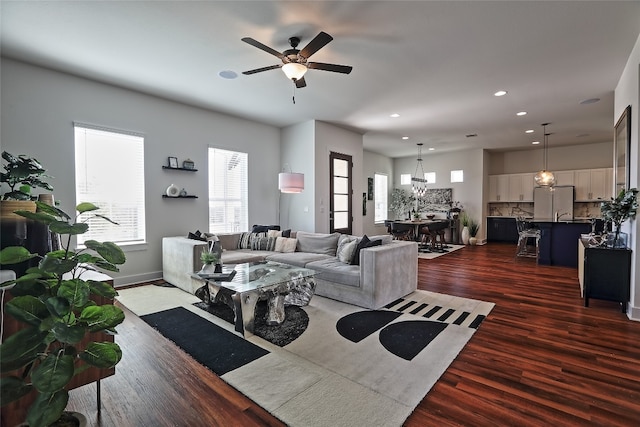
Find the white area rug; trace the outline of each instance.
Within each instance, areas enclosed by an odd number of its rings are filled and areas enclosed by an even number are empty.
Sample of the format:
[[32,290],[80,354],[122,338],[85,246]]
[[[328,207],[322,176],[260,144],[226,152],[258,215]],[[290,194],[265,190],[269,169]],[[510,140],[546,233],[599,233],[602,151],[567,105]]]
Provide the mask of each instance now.
[[[410,361],[390,353],[380,342],[380,329],[358,342],[352,342],[338,333],[336,326],[338,320],[347,315],[368,310],[314,295],[309,306],[304,307],[310,318],[308,329],[297,339],[282,349],[256,336],[249,338],[251,342],[268,350],[269,354],[222,376],[224,380],[290,426],[401,426],[472,336],[478,326],[495,304],[423,291],[416,291],[388,308],[402,313],[388,325],[401,322],[426,321],[446,323],[446,327]],[[118,300],[138,316],[181,306],[226,329],[233,332],[232,325],[192,305],[198,298],[179,289],[150,285],[118,291]]]
[[447,254],[463,248],[465,247],[465,245],[461,245],[447,244],[448,247],[446,248],[447,252],[439,253],[441,252],[435,252],[427,253],[419,252],[418,254],[418,258],[421,259],[433,259],[442,256],[447,255]]

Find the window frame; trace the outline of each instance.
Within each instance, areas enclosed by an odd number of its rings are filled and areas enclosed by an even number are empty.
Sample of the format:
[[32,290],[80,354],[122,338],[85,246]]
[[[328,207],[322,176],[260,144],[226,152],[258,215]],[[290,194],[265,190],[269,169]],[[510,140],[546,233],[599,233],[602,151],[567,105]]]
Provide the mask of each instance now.
[[[389,178],[387,174],[383,173],[374,173],[374,224],[383,224],[388,217],[389,205]],[[380,219],[377,217],[378,213],[381,209],[377,207],[379,203],[378,198],[380,196],[384,197],[384,217]],[[385,189],[379,189],[379,178],[384,178],[385,184]]]

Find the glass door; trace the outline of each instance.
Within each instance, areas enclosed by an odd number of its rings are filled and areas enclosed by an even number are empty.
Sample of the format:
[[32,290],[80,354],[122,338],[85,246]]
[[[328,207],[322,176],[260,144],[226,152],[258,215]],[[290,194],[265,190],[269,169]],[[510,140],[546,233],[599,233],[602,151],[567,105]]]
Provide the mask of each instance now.
[[352,207],[352,157],[344,154],[332,152],[330,154],[330,210],[329,214],[330,228],[330,233],[337,232],[347,234],[352,234],[352,224],[353,220]]

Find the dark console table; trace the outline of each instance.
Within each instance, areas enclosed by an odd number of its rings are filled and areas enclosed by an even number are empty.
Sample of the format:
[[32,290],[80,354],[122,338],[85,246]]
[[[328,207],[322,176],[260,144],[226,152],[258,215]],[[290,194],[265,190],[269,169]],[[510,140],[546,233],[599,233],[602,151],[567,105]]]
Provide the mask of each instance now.
[[579,278],[584,285],[583,293],[584,299],[584,306],[588,307],[590,298],[606,300],[618,302],[621,304],[621,311],[626,314],[627,303],[630,297],[630,277],[631,255],[632,251],[629,249],[616,249],[596,247],[580,248],[584,250],[584,265],[583,276]]

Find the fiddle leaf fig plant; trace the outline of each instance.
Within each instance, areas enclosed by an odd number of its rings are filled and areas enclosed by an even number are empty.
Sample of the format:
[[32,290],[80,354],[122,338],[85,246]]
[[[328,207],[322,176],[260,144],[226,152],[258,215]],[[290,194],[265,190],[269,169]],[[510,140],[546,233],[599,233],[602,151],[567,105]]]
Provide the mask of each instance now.
[[46,171],[36,159],[21,155],[15,156],[3,150],[2,157],[6,163],[3,165],[4,171],[0,172],[0,182],[6,183],[10,190],[3,194],[2,200],[31,200],[31,189],[38,187],[53,191],[53,187],[44,180],[52,177],[45,173]]
[[26,248],[17,246],[7,247],[0,251],[0,264],[9,265],[39,257],[38,267],[29,268],[22,277],[0,284],[1,288],[12,286],[13,298],[5,304],[5,312],[27,326],[5,339],[0,346],[0,369],[3,375],[0,379],[0,402],[2,406],[19,399],[36,389],[37,397],[28,409],[26,422],[32,427],[47,427],[62,416],[69,398],[66,388],[75,375],[93,366],[102,369],[114,367],[122,358],[121,348],[114,342],[90,342],[85,345],[79,345],[88,333],[102,332],[109,334],[116,333],[115,327],[124,321],[124,311],[112,304],[98,305],[91,299],[92,295],[113,299],[117,294],[113,287],[103,282],[83,279],[83,272],[97,268],[116,272],[126,259],[120,247],[111,242],[85,241],[86,249],[74,251],[70,248],[72,236],[86,233],[90,227],[88,221],[99,220],[113,221],[99,214],[89,214],[99,208],[92,203],[84,203],[77,206],[78,215],[74,218],[57,208],[37,201],[38,212],[16,211],[18,215],[48,225],[50,230],[61,235],[62,249],[52,251],[42,256],[30,253]]

